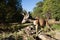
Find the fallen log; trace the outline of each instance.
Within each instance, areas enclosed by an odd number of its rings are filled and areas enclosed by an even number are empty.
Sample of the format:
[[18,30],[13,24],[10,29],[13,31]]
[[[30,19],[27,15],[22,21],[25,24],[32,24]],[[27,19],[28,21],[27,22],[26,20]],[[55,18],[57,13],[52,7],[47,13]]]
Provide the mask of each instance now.
[[55,24],[60,24],[60,21],[55,21]]
[[52,35],[44,34],[44,33],[40,33],[39,35],[38,33],[38,37],[42,40],[59,40],[50,36]]
[[48,22],[50,24],[60,24],[60,21],[56,21],[55,19],[49,19]]

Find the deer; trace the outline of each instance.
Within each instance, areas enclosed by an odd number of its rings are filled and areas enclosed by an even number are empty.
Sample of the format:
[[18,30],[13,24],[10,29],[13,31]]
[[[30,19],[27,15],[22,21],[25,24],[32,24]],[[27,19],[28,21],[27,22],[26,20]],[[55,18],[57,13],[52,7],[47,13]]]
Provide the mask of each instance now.
[[28,14],[30,13],[23,14],[24,16],[23,21],[22,19],[22,23],[26,23],[28,21],[34,23],[32,24],[36,26],[34,26],[36,30],[36,37],[38,33],[38,28],[40,25],[40,28],[44,28],[45,24],[50,30],[52,30],[49,23],[48,24],[48,20],[43,18],[35,17],[37,18],[33,18]]
[[25,16],[24,17],[22,21],[22,23],[24,23],[28,21],[33,23],[35,26],[36,30],[36,34],[37,34],[38,22],[38,20],[34,19],[35,20],[30,20],[33,19],[29,17],[31,16],[27,13],[25,14],[21,14]]

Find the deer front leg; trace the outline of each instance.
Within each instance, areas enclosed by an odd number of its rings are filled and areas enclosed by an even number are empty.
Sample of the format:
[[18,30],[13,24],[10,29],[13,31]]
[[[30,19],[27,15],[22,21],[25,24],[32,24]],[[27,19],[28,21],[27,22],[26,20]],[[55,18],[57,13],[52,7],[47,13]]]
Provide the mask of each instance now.
[[34,25],[36,32],[36,37],[38,33],[38,20],[34,20],[33,23],[35,26]]
[[36,37],[38,34],[38,25],[35,26],[36,32]]

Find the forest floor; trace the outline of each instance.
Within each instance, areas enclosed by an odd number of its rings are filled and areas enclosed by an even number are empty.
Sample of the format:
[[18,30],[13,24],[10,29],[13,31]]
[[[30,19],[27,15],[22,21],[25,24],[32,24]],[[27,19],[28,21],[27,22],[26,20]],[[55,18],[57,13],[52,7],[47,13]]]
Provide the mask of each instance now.
[[[19,30],[18,32],[14,32],[14,33],[8,33],[7,31],[6,33],[2,33],[2,34],[0,34],[0,40],[3,38],[5,38],[5,37],[9,37],[10,35],[13,35],[15,39],[18,39],[19,36],[20,40],[22,40],[23,37],[23,40],[37,40],[33,38],[33,36],[36,36],[34,33],[33,35],[29,35],[28,30],[25,32],[25,29],[26,27],[21,30]],[[44,34],[46,33],[47,34],[51,36],[55,39],[57,40],[60,40],[60,25],[53,25],[53,27],[55,30],[53,31],[46,32]],[[27,32],[27,33],[26,32]],[[28,34],[27,33],[28,33]]]

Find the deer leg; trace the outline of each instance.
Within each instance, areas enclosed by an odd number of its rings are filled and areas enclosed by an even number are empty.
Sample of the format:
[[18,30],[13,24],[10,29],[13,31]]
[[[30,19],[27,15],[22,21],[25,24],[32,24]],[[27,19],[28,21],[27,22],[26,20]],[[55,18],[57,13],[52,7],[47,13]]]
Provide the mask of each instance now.
[[49,30],[50,28],[50,31],[53,31],[48,22],[46,22],[46,26]]
[[38,34],[38,25],[35,26],[36,30],[36,37]]

